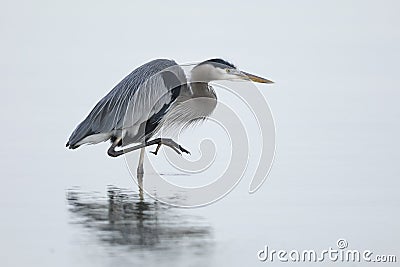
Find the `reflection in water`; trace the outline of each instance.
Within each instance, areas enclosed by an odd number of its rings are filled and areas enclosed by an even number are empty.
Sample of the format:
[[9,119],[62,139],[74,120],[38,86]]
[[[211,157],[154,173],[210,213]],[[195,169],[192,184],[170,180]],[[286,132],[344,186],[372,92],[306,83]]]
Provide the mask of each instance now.
[[67,191],[67,198],[70,211],[73,215],[72,223],[84,225],[86,229],[90,229],[95,231],[95,236],[102,241],[100,245],[115,247],[127,248],[131,251],[153,252],[159,250],[165,251],[174,250],[171,254],[176,253],[179,248],[185,250],[184,253],[191,247],[193,253],[198,254],[209,253],[211,243],[211,229],[200,216],[189,215],[188,210],[174,208],[152,199],[146,200],[139,196],[138,194],[131,191],[112,187],[108,187],[108,197],[102,197],[95,193],[86,193],[73,189]]

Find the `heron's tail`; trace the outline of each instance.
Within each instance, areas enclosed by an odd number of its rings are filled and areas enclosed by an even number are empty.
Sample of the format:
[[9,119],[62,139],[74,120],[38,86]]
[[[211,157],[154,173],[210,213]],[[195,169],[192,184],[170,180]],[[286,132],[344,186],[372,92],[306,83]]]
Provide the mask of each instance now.
[[73,145],[69,143],[69,140],[66,144],[66,148],[67,147],[70,149],[75,149],[79,147],[81,145]]
[[69,138],[66,144],[66,148],[67,147],[70,149],[75,149],[77,148],[82,144],[78,143],[88,135],[83,131],[82,130],[82,126],[81,128],[82,123],[78,125],[78,126],[73,132]]

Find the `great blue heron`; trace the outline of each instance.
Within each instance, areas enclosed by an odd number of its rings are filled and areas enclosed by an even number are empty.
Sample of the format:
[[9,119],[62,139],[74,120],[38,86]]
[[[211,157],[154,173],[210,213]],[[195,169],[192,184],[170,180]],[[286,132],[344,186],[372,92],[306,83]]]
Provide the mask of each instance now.
[[[216,106],[216,95],[214,90],[208,83],[217,80],[249,80],[260,83],[272,83],[272,81],[238,70],[233,64],[221,59],[212,59],[199,63],[190,71],[190,75],[186,76],[183,69],[174,60],[156,59],[137,68],[116,85],[107,95],[100,100],[89,114],[76,128],[65,145],[71,149],[75,149],[84,144],[94,144],[105,141],[111,140],[111,145],[108,151],[108,156],[115,157],[141,148],[138,170],[138,173],[143,173],[143,162],[144,148],[153,145],[157,145],[156,151],[152,152],[156,155],[161,145],[167,145],[179,154],[189,152],[171,139],[162,137],[151,140],[149,139],[159,131],[161,126],[176,125],[195,122],[203,119],[210,115]],[[193,99],[205,99],[205,101],[193,102]],[[117,147],[123,147],[117,151]]]

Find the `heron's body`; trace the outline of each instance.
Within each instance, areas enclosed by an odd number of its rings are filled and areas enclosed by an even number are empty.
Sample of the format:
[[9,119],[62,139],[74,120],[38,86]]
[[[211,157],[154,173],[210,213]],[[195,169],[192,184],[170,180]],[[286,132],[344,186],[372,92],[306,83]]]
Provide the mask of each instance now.
[[[157,59],[138,67],[113,88],[107,95],[100,100],[86,118],[76,128],[67,142],[67,147],[74,149],[84,144],[94,144],[105,141],[111,140],[112,144],[108,152],[110,156],[117,156],[153,144],[158,144],[157,152],[161,144],[169,146],[179,153],[187,151],[170,139],[159,139],[151,141],[148,140],[163,127],[174,128],[193,123],[206,118],[213,112],[217,103],[217,98],[214,90],[208,83],[214,80],[227,80],[232,79],[253,80],[258,82],[269,83],[270,81],[250,74],[238,71],[235,66],[221,59],[213,59],[205,61],[197,65],[191,70],[190,77],[186,77],[184,70],[173,60]],[[139,146],[118,151],[114,149],[120,146],[124,147],[134,143],[139,143]]]
[[[76,148],[83,144],[93,144],[109,140],[113,141],[119,138],[124,138],[124,144],[135,143],[150,138],[158,127],[161,120],[182,91],[186,91],[186,79],[185,75],[178,65],[173,60],[159,59],[145,64],[136,69],[115,86],[107,95],[100,100],[84,121],[80,123],[71,136],[67,144],[71,148]],[[178,74],[180,77],[168,77],[168,75],[163,75],[163,71],[169,68],[173,68],[174,74]]]

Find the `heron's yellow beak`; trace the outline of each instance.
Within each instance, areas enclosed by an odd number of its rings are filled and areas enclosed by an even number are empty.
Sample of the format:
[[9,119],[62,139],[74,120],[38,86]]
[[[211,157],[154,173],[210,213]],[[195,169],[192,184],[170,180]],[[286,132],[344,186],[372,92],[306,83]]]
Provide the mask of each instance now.
[[275,82],[272,81],[258,76],[245,72],[242,71],[242,75],[243,73],[247,78],[248,79],[255,82],[260,83],[264,83],[271,84]]

